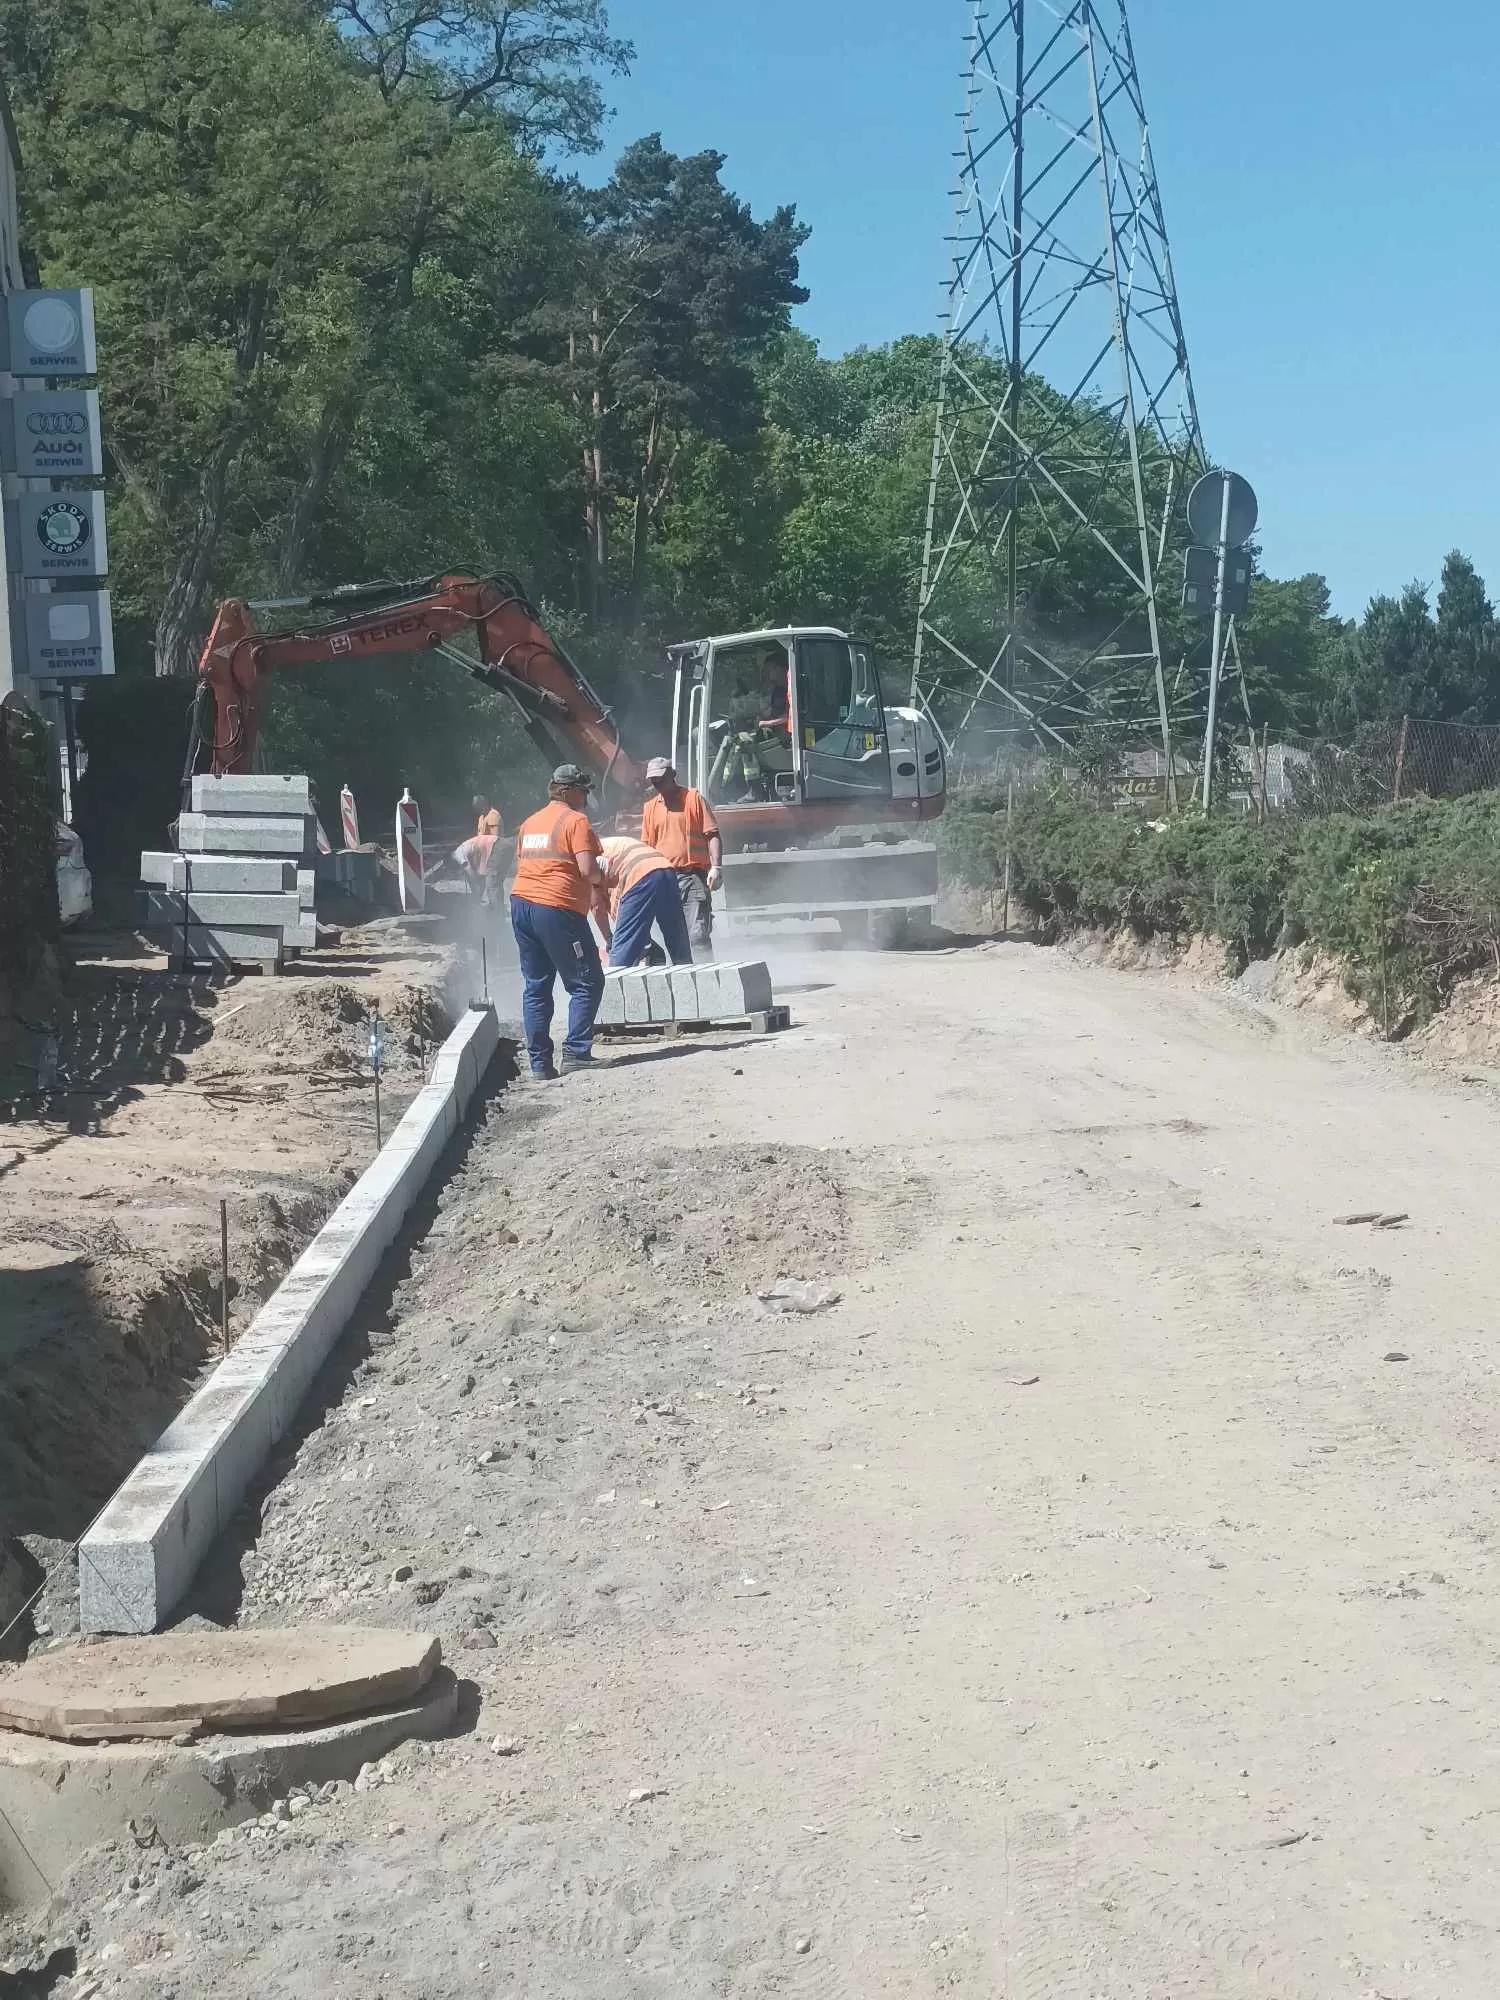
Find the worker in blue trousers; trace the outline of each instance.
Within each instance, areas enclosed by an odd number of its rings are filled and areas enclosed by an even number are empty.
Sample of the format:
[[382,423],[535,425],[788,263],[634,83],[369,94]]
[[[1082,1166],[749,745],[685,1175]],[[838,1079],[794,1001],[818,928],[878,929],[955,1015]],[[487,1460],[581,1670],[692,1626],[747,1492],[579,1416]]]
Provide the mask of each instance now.
[[692,951],[675,868],[658,850],[639,840],[624,836],[608,836],[602,841],[601,876],[594,893],[594,918],[609,947],[610,968],[631,967],[641,962],[652,942],[653,929],[657,930],[673,964],[692,964]]
[[588,920],[589,907],[603,892],[600,842],[584,811],[593,779],[574,763],[555,769],[549,789],[549,804],[522,822],[516,838],[516,866],[511,895],[511,914],[523,978],[523,1024],[532,1075],[549,1080],[557,1075],[551,1031],[555,981],[560,977],[569,996],[569,1025],[560,1065],[563,1074],[588,1067],[592,1059],[593,1029],[603,991],[603,971]]

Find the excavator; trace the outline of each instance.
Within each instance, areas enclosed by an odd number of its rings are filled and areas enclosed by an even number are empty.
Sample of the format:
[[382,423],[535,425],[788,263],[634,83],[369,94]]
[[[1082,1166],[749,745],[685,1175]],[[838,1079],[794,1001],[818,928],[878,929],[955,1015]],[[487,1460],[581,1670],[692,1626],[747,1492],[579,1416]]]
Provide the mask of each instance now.
[[[509,699],[547,762],[578,761],[595,774],[601,811],[623,822],[640,813],[648,756],[668,754],[683,781],[703,791],[720,821],[725,878],[716,913],[729,933],[769,919],[834,917],[845,934],[891,948],[932,917],[937,891],[937,852],[920,831],[945,808],[946,772],[941,740],[920,710],[885,705],[873,648],[832,627],[784,627],[703,639],[670,647],[673,689],[669,734],[638,753],[625,747],[612,710],[552,636],[516,578],[443,575],[405,582],[344,586],[304,598],[220,602],[201,660],[188,776],[204,765],[218,775],[250,771],[273,675],[324,662],[416,653],[436,653]],[[312,612],[318,620],[294,629],[262,630],[260,617]]]

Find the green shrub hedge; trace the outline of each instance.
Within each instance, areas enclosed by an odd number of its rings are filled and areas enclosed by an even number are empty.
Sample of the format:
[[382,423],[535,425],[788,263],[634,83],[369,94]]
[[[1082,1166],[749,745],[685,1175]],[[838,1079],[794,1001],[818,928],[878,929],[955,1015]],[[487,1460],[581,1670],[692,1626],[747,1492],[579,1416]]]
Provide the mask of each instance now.
[[[1127,928],[1139,936],[1182,939],[1199,932],[1224,942],[1241,966],[1284,945],[1311,941],[1342,960],[1350,985],[1397,1034],[1441,1007],[1455,979],[1480,969],[1500,970],[1500,793],[1479,794],[1452,801],[1415,800],[1369,813],[1255,823],[1188,813],[1164,822],[1106,810],[1059,786],[1018,795],[1011,828],[1012,899],[1053,935],[1084,927]],[[1003,879],[1006,833],[1004,796],[975,792],[955,797],[942,827],[949,878],[991,893]]]

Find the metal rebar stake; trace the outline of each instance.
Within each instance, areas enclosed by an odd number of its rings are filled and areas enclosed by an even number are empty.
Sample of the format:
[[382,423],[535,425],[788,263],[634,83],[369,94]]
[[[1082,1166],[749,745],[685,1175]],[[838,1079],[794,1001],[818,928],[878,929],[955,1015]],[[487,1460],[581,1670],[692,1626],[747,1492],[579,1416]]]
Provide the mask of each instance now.
[[221,1341],[223,1354],[227,1356],[230,1351],[230,1274],[227,1200],[221,1198],[220,1205],[221,1291]]

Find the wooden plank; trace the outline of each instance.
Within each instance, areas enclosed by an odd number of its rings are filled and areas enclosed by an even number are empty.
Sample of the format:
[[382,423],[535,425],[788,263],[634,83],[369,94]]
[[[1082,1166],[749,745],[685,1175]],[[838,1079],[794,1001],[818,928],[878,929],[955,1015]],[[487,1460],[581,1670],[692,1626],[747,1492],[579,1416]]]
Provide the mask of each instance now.
[[631,1022],[595,1022],[595,1036],[605,1040],[647,1038],[672,1039],[687,1035],[711,1035],[733,1032],[764,1034],[784,1031],[791,1026],[790,1008],[783,1004],[736,1018],[717,1017],[701,1020],[677,1020],[665,1023]]

